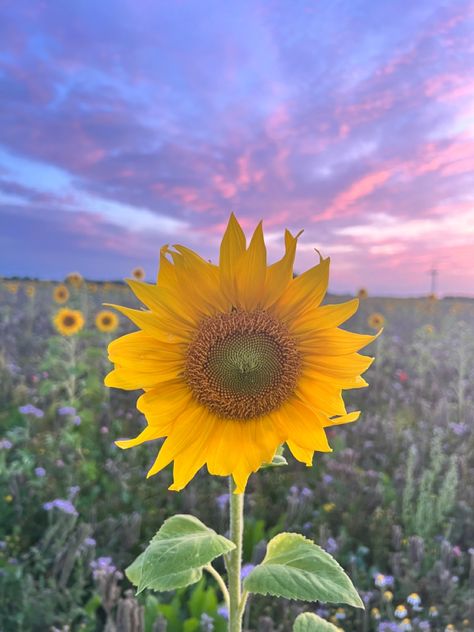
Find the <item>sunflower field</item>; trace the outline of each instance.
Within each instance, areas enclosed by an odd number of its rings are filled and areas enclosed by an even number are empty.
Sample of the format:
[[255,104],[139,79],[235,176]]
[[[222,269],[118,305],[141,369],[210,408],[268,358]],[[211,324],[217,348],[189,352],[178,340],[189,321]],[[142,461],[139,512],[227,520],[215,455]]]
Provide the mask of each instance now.
[[[191,514],[220,534],[227,534],[230,498],[226,477],[209,475],[200,467],[193,479],[183,472],[179,493],[167,490],[173,483],[173,466],[166,466],[146,481],[146,476],[156,459],[161,438],[124,451],[115,445],[146,430],[146,419],[135,403],[143,391],[105,387],[104,378],[114,369],[106,349],[115,338],[136,331],[135,325],[109,305],[138,309],[142,306],[125,284],[87,281],[75,272],[62,283],[7,279],[0,281],[0,631],[226,632],[229,614],[220,583],[208,572],[189,586],[159,593],[151,589],[137,593],[126,571],[165,521],[175,514]],[[347,411],[362,410],[359,421],[325,429],[333,453],[317,452],[311,468],[285,448],[276,467],[262,468],[250,477],[246,489],[241,578],[248,577],[264,557],[268,542],[282,531],[304,534],[337,560],[357,589],[365,608],[323,603],[309,603],[255,594],[249,596],[242,626],[245,631],[292,632],[295,619],[307,611],[328,623],[316,629],[369,632],[407,631],[460,632],[474,629],[474,300],[447,298],[392,299],[372,297],[361,289],[359,309],[342,327],[363,334],[385,330],[361,352],[376,359],[363,375],[370,387],[345,391]],[[123,359],[113,342],[110,353],[117,378],[124,379]],[[327,295],[323,303],[340,304],[355,297]],[[146,273],[138,267],[133,273],[138,282]],[[216,571],[224,572],[224,562],[216,560]],[[292,350],[288,349],[287,366],[291,366]],[[207,403],[208,389],[198,396]],[[229,445],[229,453],[243,447]]]

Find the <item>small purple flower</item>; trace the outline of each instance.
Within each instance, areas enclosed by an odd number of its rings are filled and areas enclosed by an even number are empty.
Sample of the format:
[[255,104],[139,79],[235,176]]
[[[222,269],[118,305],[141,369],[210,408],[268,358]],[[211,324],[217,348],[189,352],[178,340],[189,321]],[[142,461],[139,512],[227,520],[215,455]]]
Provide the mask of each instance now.
[[327,540],[326,544],[325,549],[328,553],[333,554],[338,550],[338,545],[335,539],[331,537]]
[[58,499],[53,500],[43,504],[43,508],[47,511],[51,511],[54,508],[56,508],[64,513],[75,516],[79,515],[76,509],[70,500]]
[[74,407],[70,406],[63,406],[58,409],[58,414],[62,416],[70,415],[74,415],[76,414],[76,410]]
[[104,435],[109,433],[109,430],[107,426],[102,426],[100,429],[101,434],[105,434]]
[[25,405],[18,408],[18,409],[21,414],[28,415],[32,415],[37,418],[41,418],[44,416],[44,412],[40,409],[31,404],[27,404]]
[[87,537],[84,541],[84,545],[88,547],[95,547],[96,545],[96,541],[95,539],[91,537]]
[[80,487],[78,486],[72,486],[68,488],[68,494],[69,500],[70,500],[74,499],[77,494],[79,493],[80,489]]
[[244,564],[241,570],[241,578],[242,580],[246,578],[255,567],[255,565],[248,563],[246,564]]
[[323,483],[327,485],[332,483],[333,481],[333,476],[329,474],[324,474],[323,477]]
[[449,425],[454,434],[458,436],[462,436],[467,433],[468,429],[467,425],[465,423],[461,423],[451,422]]
[[217,611],[218,615],[222,617],[227,620],[228,620],[229,616],[229,611],[227,607],[228,606],[223,605],[219,607],[218,607]]
[[77,415],[75,415],[71,420],[73,425],[78,426],[81,424],[81,417]]
[[116,566],[113,563],[111,557],[100,557],[91,562],[90,566],[93,572],[94,579],[98,579],[100,576],[104,576],[113,575],[117,570]]
[[229,502],[229,494],[225,493],[227,494],[222,494],[217,497],[216,500],[218,507],[221,511],[224,511],[227,506]]
[[36,467],[34,471],[36,476],[39,478],[46,476],[46,469],[40,466],[38,467]]
[[0,540],[0,551],[3,550],[5,550],[7,546],[6,542],[2,540]]
[[1,440],[0,441],[0,449],[3,449],[7,450],[11,449],[13,445],[12,442],[7,439],[3,439]]
[[312,497],[313,493],[312,490],[307,487],[303,487],[301,490],[301,497],[306,499]]

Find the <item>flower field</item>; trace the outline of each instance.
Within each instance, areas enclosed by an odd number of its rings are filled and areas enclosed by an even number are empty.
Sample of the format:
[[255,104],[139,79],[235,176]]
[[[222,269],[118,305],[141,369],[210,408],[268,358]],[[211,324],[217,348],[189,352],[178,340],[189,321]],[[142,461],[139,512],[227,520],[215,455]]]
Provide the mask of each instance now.
[[[158,632],[226,631],[227,610],[215,578],[206,574],[197,584],[169,593],[144,592],[137,596],[124,572],[165,520],[175,513],[191,513],[222,534],[227,530],[229,498],[227,480],[200,472],[182,492],[167,491],[173,480],[171,466],[147,481],[145,476],[157,454],[156,441],[122,452],[114,441],[136,436],[146,424],[135,405],[139,393],[106,388],[102,381],[111,368],[106,349],[112,339],[135,328],[103,303],[139,306],[125,284],[85,282],[78,274],[63,284],[6,280],[0,283],[0,628],[3,632],[60,630]],[[243,576],[262,560],[268,540],[281,531],[302,532],[334,556],[350,576],[366,608],[305,604],[252,595],[245,617],[245,630],[266,632],[290,632],[296,615],[310,609],[343,631],[474,631],[474,301],[436,298],[404,299],[375,298],[361,294],[361,306],[346,328],[362,333],[373,332],[384,324],[384,333],[362,352],[377,358],[365,375],[370,388],[345,393],[348,410],[362,410],[360,421],[328,430],[332,453],[317,454],[312,469],[285,454],[289,464],[260,471],[249,479],[246,496]],[[331,302],[341,302],[349,297],[331,296]]]

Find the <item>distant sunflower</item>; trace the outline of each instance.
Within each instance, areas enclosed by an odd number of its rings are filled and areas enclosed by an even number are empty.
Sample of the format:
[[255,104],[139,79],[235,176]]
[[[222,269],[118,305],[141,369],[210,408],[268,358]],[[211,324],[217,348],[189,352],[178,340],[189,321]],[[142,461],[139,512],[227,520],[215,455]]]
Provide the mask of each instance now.
[[145,278],[145,272],[143,268],[141,267],[135,267],[132,271],[132,275],[136,280],[141,281]]
[[347,413],[341,395],[342,389],[359,388],[368,385],[360,375],[371,365],[372,358],[355,353],[373,340],[374,336],[354,334],[337,327],[357,311],[358,299],[341,304],[320,306],[328,285],[329,259],[321,259],[318,264],[293,279],[293,266],[298,236],[285,233],[286,252],[282,259],[268,266],[261,222],[257,227],[248,247],[241,227],[232,214],[221,244],[219,265],[212,264],[184,246],[164,247],[161,252],[159,273],[156,286],[130,280],[131,289],[150,311],[144,311],[115,306],[142,330],[117,338],[109,346],[109,357],[116,367],[106,378],[105,385],[129,390],[142,389],[146,392],[138,400],[137,407],[146,416],[148,425],[136,439],[117,441],[118,447],[127,448],[162,437],[167,437],[148,475],[152,476],[174,461],[172,490],[182,490],[204,464],[212,475],[233,475],[237,493],[243,492],[250,474],[272,460],[279,446],[286,442],[295,458],[311,466],[315,451],[331,452],[324,428],[355,421],[360,412]]
[[358,291],[357,295],[359,299],[366,299],[368,296],[368,292],[366,288],[360,288]]
[[95,322],[97,328],[102,332],[112,332],[116,330],[118,326],[119,322],[118,317],[116,313],[109,310],[102,310],[96,315]]
[[32,298],[35,296],[36,292],[36,288],[33,284],[29,284],[25,286],[25,293],[28,297]]
[[383,326],[385,322],[385,318],[381,313],[375,312],[368,317],[368,325],[373,329],[379,329]]
[[59,304],[64,304],[68,299],[70,294],[68,289],[65,285],[61,284],[54,288],[53,293],[53,297],[55,301]]
[[95,283],[88,283],[87,286],[88,291],[91,293],[97,293],[98,289],[98,285]]
[[59,333],[64,336],[72,336],[79,332],[84,327],[84,318],[82,312],[78,310],[73,310],[66,308],[62,308],[56,314],[53,321],[56,328]]
[[434,293],[430,293],[427,298],[428,298],[428,300],[433,302],[438,300],[438,298],[436,294]]
[[72,272],[67,275],[66,280],[69,284],[76,288],[80,288],[83,285],[84,281],[83,276],[78,272]]
[[19,286],[18,287],[18,283],[12,282],[6,282],[5,285],[5,287],[9,293],[13,294],[17,294]]

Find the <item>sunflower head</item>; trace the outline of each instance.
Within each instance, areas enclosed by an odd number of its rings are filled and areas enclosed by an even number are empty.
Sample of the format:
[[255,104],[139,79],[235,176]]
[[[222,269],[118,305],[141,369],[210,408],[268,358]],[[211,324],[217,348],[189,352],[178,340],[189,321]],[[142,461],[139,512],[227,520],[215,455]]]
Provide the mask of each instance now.
[[36,292],[36,288],[33,284],[29,284],[25,286],[25,293],[28,297],[32,298],[35,296]]
[[145,276],[145,272],[143,268],[141,267],[135,267],[132,271],[132,275],[134,279],[140,281],[144,280]]
[[5,285],[6,290],[11,294],[17,294],[19,288],[18,283],[12,282],[6,282]]
[[115,331],[118,327],[119,321],[118,317],[116,313],[109,310],[103,310],[98,312],[95,319],[95,323],[98,330],[102,332],[106,332],[106,333]]
[[378,330],[382,328],[385,322],[385,318],[381,313],[375,312],[368,317],[368,325],[373,329],[374,329]]
[[61,284],[54,288],[53,293],[53,297],[56,303],[61,304],[63,304],[68,300],[69,296],[69,291],[66,285]]
[[368,292],[366,288],[360,288],[358,291],[357,295],[359,299],[366,299],[368,296]]
[[75,288],[79,288],[83,286],[84,280],[83,276],[78,272],[72,272],[68,274],[65,281]]
[[218,266],[183,246],[162,249],[157,283],[153,286],[133,280],[128,282],[136,297],[147,307],[145,311],[115,306],[139,327],[138,331],[118,338],[109,345],[109,357],[116,367],[106,378],[106,385],[130,390],[144,389],[137,405],[149,424],[137,438],[116,442],[120,447],[127,448],[162,437],[166,439],[150,471],[150,477],[174,461],[174,482],[170,489],[181,490],[204,464],[212,475],[232,475],[238,492],[243,492],[249,475],[271,460],[281,445],[286,442],[294,457],[310,466],[315,451],[331,451],[324,428],[357,420],[359,412],[347,413],[341,396],[342,390],[367,386],[361,375],[371,364],[372,358],[357,354],[375,337],[351,333],[338,327],[357,311],[358,299],[341,304],[320,306],[328,285],[329,259],[321,259],[311,268],[297,277],[292,274],[298,236],[285,232],[285,255],[278,261],[268,266],[262,224],[258,225],[249,244],[238,222],[232,214],[222,241]]
[[61,308],[56,314],[53,321],[56,329],[61,335],[69,337],[79,332],[84,327],[84,318],[82,312],[78,310],[73,310],[66,308]]

